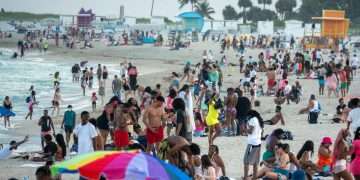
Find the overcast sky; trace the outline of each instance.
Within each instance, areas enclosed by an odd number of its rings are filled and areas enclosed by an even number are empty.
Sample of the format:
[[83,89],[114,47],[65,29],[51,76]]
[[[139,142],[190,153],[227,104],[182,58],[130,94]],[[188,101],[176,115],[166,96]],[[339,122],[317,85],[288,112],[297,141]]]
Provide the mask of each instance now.
[[[46,13],[69,14],[76,14],[81,7],[84,7],[86,9],[91,8],[98,15],[118,17],[119,15],[120,4],[125,6],[125,16],[145,17],[149,17],[150,15],[151,4],[152,0],[0,0],[0,7],[6,10],[11,11],[24,11],[38,13]],[[179,5],[177,0],[155,0],[154,11],[154,15],[162,16],[166,16],[172,18],[179,14],[181,12],[188,10],[190,10],[190,6],[186,6],[186,7],[180,10]],[[239,11],[240,11],[237,5],[238,0],[208,0],[211,6],[216,10],[216,14],[212,16],[216,19],[223,19],[222,12],[223,8],[227,5],[233,5]],[[256,6],[257,0],[252,0]]]

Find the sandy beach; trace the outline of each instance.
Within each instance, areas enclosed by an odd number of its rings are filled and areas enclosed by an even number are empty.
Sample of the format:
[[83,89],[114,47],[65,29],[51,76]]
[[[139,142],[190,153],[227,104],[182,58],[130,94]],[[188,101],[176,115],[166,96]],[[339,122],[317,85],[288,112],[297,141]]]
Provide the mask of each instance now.
[[[184,63],[189,60],[194,64],[201,61],[201,57],[203,50],[213,50],[215,60],[220,59],[220,44],[213,42],[201,42],[192,44],[190,48],[182,49],[179,51],[171,51],[166,47],[154,47],[150,45],[138,46],[116,47],[106,47],[102,42],[97,42],[94,49],[69,49],[61,47],[56,49],[51,43],[48,54],[44,55],[35,55],[45,59],[44,63],[49,62],[53,62],[60,63],[65,62],[77,63],[86,60],[93,64],[103,64],[111,67],[119,72],[119,63],[125,60],[134,64],[140,72],[139,83],[144,86],[150,85],[153,87],[158,83],[162,84],[164,88],[168,86],[164,78],[169,76],[172,71],[182,72]],[[332,124],[330,120],[335,113],[338,100],[336,97],[318,96],[318,82],[315,80],[299,79],[303,89],[303,95],[299,104],[283,105],[283,113],[286,125],[269,126],[265,126],[265,134],[269,134],[273,129],[281,127],[286,130],[291,131],[294,136],[294,141],[284,141],[289,144],[292,152],[297,153],[306,140],[312,140],[315,144],[315,151],[317,151],[321,140],[324,136],[329,136],[335,139],[338,131],[346,124]],[[215,140],[214,144],[218,145],[220,149],[220,154],[225,161],[226,171],[228,176],[239,180],[243,174],[243,158],[246,146],[246,137],[220,137]],[[18,150],[21,151],[40,148],[40,129],[37,125],[37,120],[29,121],[19,121],[16,127],[8,130],[0,130],[1,134],[7,135],[9,137],[2,138],[0,143],[6,143],[13,139],[19,140],[26,135],[30,135],[30,141]],[[21,179],[28,176],[33,180],[36,167],[23,167],[38,163],[15,159],[1,160],[0,167],[0,180],[7,179],[11,177],[15,177]],[[307,115],[298,115],[298,111],[307,104],[310,94],[315,94],[321,103],[322,111],[319,117],[319,123],[315,125],[308,124],[307,119]],[[261,102],[261,106],[257,109],[266,121],[275,114],[275,106],[273,102],[274,97],[263,96],[256,98]],[[224,90],[228,87],[238,86],[239,80],[244,75],[239,73],[239,67],[233,67],[229,66],[224,77]],[[207,153],[208,147],[208,143],[207,138],[194,138],[194,142],[201,146],[202,154]],[[0,48],[16,48],[16,37],[9,40],[0,40]],[[350,91],[355,94],[360,89],[360,78],[358,76],[354,78]],[[226,52],[229,62],[238,64],[238,59],[233,51],[231,50]],[[248,49],[245,56],[251,55],[255,57],[262,51],[258,49]],[[259,84],[266,84],[266,78],[263,73],[259,73]],[[77,179],[77,176],[67,175],[63,179]],[[111,94],[111,88],[107,87],[107,99]],[[290,76],[290,81],[294,82],[296,77]],[[111,70],[110,79],[113,78],[114,72]],[[60,126],[58,122],[55,129],[60,130]],[[99,113],[95,113],[91,115],[96,118]],[[36,115],[42,112],[35,109]],[[89,105],[87,110],[91,111],[89,98]],[[60,122],[61,117],[56,117],[57,121]],[[316,152],[312,159],[316,160]],[[0,94],[1,98],[7,94]],[[107,84],[111,84],[109,80]],[[64,112],[62,108],[61,114]]]

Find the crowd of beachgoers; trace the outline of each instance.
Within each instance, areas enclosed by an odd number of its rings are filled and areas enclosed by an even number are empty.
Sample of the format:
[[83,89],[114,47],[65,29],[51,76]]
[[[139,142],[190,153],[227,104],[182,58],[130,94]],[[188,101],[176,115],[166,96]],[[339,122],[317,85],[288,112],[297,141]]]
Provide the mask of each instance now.
[[[151,154],[176,166],[192,178],[201,180],[230,179],[227,174],[227,163],[223,160],[216,141],[219,136],[245,136],[247,145],[244,149],[243,168],[243,179],[309,179],[327,177],[338,179],[360,179],[360,98],[351,96],[353,83],[357,83],[356,77],[360,62],[356,54],[345,50],[331,51],[326,55],[322,49],[300,50],[295,49],[295,40],[291,40],[289,48],[281,48],[277,38],[270,39],[238,37],[227,36],[219,42],[221,58],[217,59],[211,50],[203,50],[202,57],[197,62],[187,61],[182,70],[163,76],[168,82],[145,86],[138,79],[140,73],[134,62],[123,60],[118,68],[119,72],[111,77],[106,64],[99,64],[95,67],[91,67],[84,61],[77,63],[71,68],[73,84],[77,84],[85,97],[90,90],[91,109],[75,113],[70,103],[64,113],[59,110],[62,102],[61,88],[63,84],[61,76],[62,72],[54,72],[53,77],[54,96],[50,100],[53,108],[43,110],[43,114],[37,122],[41,132],[41,143],[43,150],[38,156],[23,155],[28,160],[47,163],[36,171],[36,176],[40,179],[61,179],[61,176],[51,177],[50,167],[55,163],[76,155],[105,150],[130,150],[137,149]],[[308,99],[307,106],[292,114],[308,114],[308,125],[318,124],[318,118],[322,110],[322,105],[318,96],[338,101],[338,105],[332,109],[337,111],[332,119],[333,123],[344,123],[347,127],[339,130],[335,140],[329,136],[323,137],[319,147],[309,138],[297,153],[290,151],[290,146],[283,140],[292,140],[294,132],[284,130],[288,121],[283,115],[290,104],[298,104],[304,99]],[[21,58],[26,52],[33,48],[46,52],[49,47],[48,40],[30,35],[17,43]],[[275,114],[269,119],[264,119],[258,109],[262,104],[262,97],[272,97]],[[31,120],[38,102],[35,86],[31,86],[27,97],[28,113],[24,118]],[[0,150],[0,159],[7,159],[18,146],[28,141],[26,136],[22,142],[11,141]],[[240,77],[228,87],[223,85],[228,77],[228,70],[236,68]],[[304,97],[304,90],[311,88],[301,84],[304,79],[318,82],[318,90],[312,89],[309,97]],[[193,139],[199,137],[208,139],[208,149],[202,149]],[[3,108],[11,111],[13,107],[11,97],[4,95]],[[53,119],[63,114],[60,129],[56,127]],[[231,61],[227,51],[235,51],[237,60],[235,64]],[[254,57],[247,55],[247,49],[258,49],[258,55]],[[11,116],[3,116],[5,128],[10,126]],[[278,125],[269,135],[264,134],[264,129]],[[32,39],[40,40],[36,45],[28,46]],[[95,116],[94,112],[100,109],[102,113]],[[259,79],[265,79],[266,84],[260,84]],[[317,156],[317,161],[312,160],[312,156]],[[54,43],[59,46],[58,40]],[[78,124],[77,117],[81,120]]]

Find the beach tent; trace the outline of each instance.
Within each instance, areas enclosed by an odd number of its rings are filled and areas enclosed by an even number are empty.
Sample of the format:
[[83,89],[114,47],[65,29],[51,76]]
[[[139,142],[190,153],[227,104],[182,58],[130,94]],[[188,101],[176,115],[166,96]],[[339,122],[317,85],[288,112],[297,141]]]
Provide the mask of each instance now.
[[183,30],[188,32],[190,31],[194,31],[201,32],[202,29],[204,25],[204,17],[198,13],[196,12],[185,12],[181,14],[177,16],[177,17],[181,19],[183,23]]

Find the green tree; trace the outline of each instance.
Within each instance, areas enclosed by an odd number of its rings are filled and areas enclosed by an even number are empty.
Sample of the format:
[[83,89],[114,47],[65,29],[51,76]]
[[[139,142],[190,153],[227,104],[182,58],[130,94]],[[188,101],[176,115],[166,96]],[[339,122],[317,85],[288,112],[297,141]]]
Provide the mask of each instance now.
[[322,12],[322,5],[321,0],[302,0],[302,5],[300,6],[299,13],[299,17],[300,17],[302,21],[306,22],[310,22],[312,21],[312,17],[317,17],[321,16]]
[[211,6],[210,8],[210,4],[206,1],[205,1],[201,3],[197,3],[195,6],[195,10],[204,17],[208,18],[209,19],[214,19],[210,16],[215,13],[215,11]]
[[178,1],[180,4],[180,8],[183,8],[185,5],[190,4],[191,4],[191,9],[193,12],[196,5],[197,4],[199,3],[199,0],[178,0]]
[[1,13],[5,13],[5,12],[4,8],[1,8]]
[[226,20],[237,20],[238,18],[238,14],[235,9],[235,8],[230,5],[228,5],[223,9],[222,13],[225,21]]
[[277,11],[280,15],[282,20],[283,20],[287,19],[290,14],[291,14],[293,10],[296,6],[297,5],[296,0],[278,0],[275,5],[275,7]]
[[247,17],[246,13],[247,14],[246,12],[248,8],[252,7],[252,2],[249,0],[239,0],[238,2],[238,6],[243,9],[241,14],[240,15],[243,19],[243,23],[246,24]]
[[258,0],[258,4],[262,4],[263,6],[263,8],[264,10],[266,5],[271,5],[272,4],[272,0]]
[[258,7],[251,7],[247,13],[247,15],[248,19],[254,22],[261,21],[272,20],[276,20],[277,18],[277,14],[273,11],[266,9],[262,9]]

